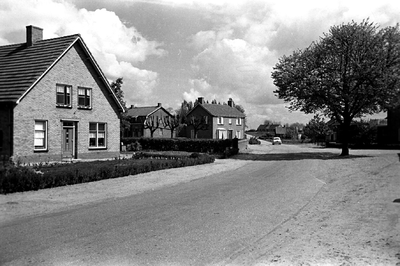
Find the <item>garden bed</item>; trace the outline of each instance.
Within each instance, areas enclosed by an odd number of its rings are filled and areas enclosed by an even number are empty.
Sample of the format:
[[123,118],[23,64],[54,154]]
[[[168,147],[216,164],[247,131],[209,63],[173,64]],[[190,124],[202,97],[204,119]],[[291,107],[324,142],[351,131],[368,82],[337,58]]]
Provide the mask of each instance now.
[[132,154],[131,158],[118,159],[105,161],[77,162],[73,163],[54,164],[29,166],[21,166],[9,165],[0,169],[0,193],[3,194],[56,187],[100,180],[138,174],[165,169],[182,167],[210,163],[214,162],[215,158],[206,154],[192,153],[150,152],[141,152]]

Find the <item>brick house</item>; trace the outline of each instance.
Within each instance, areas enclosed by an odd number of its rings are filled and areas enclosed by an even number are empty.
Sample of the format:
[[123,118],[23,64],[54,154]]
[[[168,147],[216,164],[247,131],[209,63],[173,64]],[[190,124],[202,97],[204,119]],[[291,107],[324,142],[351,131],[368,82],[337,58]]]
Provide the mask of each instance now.
[[13,155],[14,159],[22,162],[59,161],[65,159],[84,159],[111,158],[119,155],[120,147],[120,128],[119,113],[123,112],[123,108],[110,86],[106,78],[79,34],[43,40],[43,30],[33,26],[27,26],[26,43],[0,46],[0,155],[4,160]]
[[[136,107],[132,106],[128,109],[126,114],[130,123],[128,130],[125,130],[124,135],[126,137],[143,137],[166,138],[171,138],[171,131],[165,124],[165,119],[171,119],[173,116],[163,107],[161,103],[158,103],[157,106],[141,107]],[[173,137],[175,136],[175,132],[173,132]]]
[[197,103],[193,109],[188,112],[187,117],[187,136],[191,138],[220,139],[231,139],[235,138],[241,139],[245,138],[245,114],[234,107],[234,103],[232,99],[229,100],[227,105],[215,104],[206,104],[203,97],[199,97]]

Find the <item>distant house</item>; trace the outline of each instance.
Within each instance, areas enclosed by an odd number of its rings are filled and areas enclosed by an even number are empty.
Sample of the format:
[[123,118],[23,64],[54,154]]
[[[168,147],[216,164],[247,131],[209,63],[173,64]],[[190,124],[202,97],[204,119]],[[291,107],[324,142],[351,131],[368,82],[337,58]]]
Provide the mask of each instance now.
[[58,161],[65,159],[82,159],[111,158],[119,155],[120,147],[120,129],[119,113],[123,112],[123,108],[110,87],[106,78],[79,34],[56,38],[43,40],[43,30],[33,26],[27,26],[26,37],[26,43],[0,46],[0,158],[6,159],[12,156],[16,160],[23,162]]
[[261,132],[272,137],[282,137],[286,135],[286,127],[283,127],[279,124],[261,124],[257,129],[258,132]]
[[157,106],[141,107],[137,107],[131,106],[127,111],[127,115],[130,125],[128,129],[124,133],[124,137],[143,137],[166,138],[171,138],[171,130],[165,124],[165,120],[173,117],[165,108],[163,108],[160,102]]
[[241,139],[245,138],[244,132],[245,130],[245,114],[234,107],[234,103],[232,99],[229,100],[227,105],[215,104],[206,104],[203,97],[199,97],[197,103],[193,109],[188,112],[187,117],[187,136],[191,138],[216,139],[230,139],[235,138]]

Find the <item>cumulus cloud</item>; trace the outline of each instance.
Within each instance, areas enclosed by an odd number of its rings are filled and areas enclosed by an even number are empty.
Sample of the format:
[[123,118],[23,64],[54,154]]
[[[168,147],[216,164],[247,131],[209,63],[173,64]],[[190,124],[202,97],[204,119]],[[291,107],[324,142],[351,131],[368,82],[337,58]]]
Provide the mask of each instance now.
[[139,69],[135,65],[146,60],[150,56],[166,56],[166,51],[161,48],[162,44],[156,41],[147,40],[133,27],[127,27],[114,12],[103,9],[92,11],[84,9],[78,9],[72,4],[65,1],[46,0],[36,1],[21,1],[5,0],[0,3],[0,24],[8,27],[0,27],[0,44],[24,42],[17,34],[24,37],[25,25],[35,25],[44,29],[44,39],[79,33],[82,37],[107,77],[112,80],[121,77],[125,78],[123,87],[127,101],[137,100],[150,94],[158,83],[158,74],[148,70]]

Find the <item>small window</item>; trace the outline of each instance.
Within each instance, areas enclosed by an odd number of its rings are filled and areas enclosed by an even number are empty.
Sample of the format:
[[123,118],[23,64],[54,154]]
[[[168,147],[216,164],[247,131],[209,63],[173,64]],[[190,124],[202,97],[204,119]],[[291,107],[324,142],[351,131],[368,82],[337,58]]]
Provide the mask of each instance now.
[[241,118],[237,118],[236,123],[236,125],[242,125],[242,121]]
[[89,147],[92,148],[106,148],[106,123],[89,123]]
[[233,119],[229,118],[229,125],[233,124],[232,123],[232,120]]
[[222,125],[223,123],[223,117],[218,117],[218,124]]
[[34,149],[37,150],[47,150],[47,121],[42,121],[36,120],[35,122],[34,141]]
[[208,125],[208,116],[204,116],[203,119],[204,117],[204,124]]
[[56,89],[56,102],[57,106],[64,107],[71,107],[71,95],[72,87],[68,85],[63,85],[57,84]]
[[89,88],[85,88],[79,87],[78,90],[78,108],[90,109],[91,107],[91,91],[93,91]]

